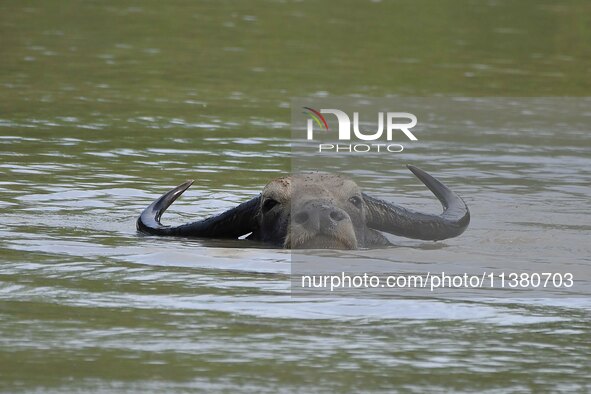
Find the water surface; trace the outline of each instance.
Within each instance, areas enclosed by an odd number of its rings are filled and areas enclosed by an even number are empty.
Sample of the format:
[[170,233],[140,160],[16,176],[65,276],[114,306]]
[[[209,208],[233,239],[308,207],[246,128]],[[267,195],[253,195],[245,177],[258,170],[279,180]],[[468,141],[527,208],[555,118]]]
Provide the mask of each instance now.
[[[290,170],[290,101],[292,97],[355,96],[587,96],[591,90],[590,7],[588,2],[515,1],[463,1],[415,2],[406,1],[340,4],[260,1],[236,4],[221,2],[87,2],[61,5],[38,1],[5,1],[0,7],[0,387],[5,391],[168,391],[177,390],[281,392],[390,391],[394,385],[407,391],[513,389],[523,391],[590,391],[591,324],[589,297],[486,301],[423,299],[406,296],[366,298],[311,299],[290,297],[290,255],[288,251],[255,247],[239,242],[141,237],[135,232],[135,217],[157,196],[188,178],[197,182],[164,218],[169,223],[179,223],[222,211],[257,194],[268,180]],[[513,259],[589,265],[590,203],[589,121],[557,131],[543,126],[520,132],[473,123],[468,134],[443,130],[393,161],[380,173],[355,175],[365,190],[418,209],[437,210],[436,202],[403,166],[408,161],[433,172],[465,197],[474,217],[470,228],[462,237],[437,244],[395,238],[398,247],[381,251],[380,257],[394,266],[462,258],[488,262],[493,267]]]

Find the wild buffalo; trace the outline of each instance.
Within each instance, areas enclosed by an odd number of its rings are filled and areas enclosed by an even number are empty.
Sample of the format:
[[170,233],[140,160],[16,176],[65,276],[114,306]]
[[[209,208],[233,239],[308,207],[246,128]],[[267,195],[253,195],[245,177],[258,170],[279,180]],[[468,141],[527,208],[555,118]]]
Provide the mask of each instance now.
[[439,215],[416,212],[370,196],[362,192],[356,183],[343,175],[319,172],[295,174],[275,179],[266,185],[261,194],[223,213],[191,223],[178,226],[165,226],[160,223],[161,214],[195,181],[187,181],[162,196],[145,209],[137,221],[137,229],[145,234],[209,238],[237,238],[247,235],[247,239],[259,241],[283,248],[353,249],[385,246],[390,244],[382,232],[410,238],[426,240],[441,240],[458,236],[464,232],[470,222],[470,213],[463,200],[442,183],[421,169],[408,165],[409,169],[436,195],[443,207],[443,212]]

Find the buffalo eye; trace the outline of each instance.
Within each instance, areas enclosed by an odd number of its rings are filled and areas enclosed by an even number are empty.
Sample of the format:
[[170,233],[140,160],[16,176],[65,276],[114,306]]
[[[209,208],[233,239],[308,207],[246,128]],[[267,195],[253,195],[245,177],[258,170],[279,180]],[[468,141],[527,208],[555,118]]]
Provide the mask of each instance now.
[[262,209],[263,213],[265,213],[269,211],[278,204],[279,204],[278,201],[277,201],[273,199],[267,199],[263,202]]
[[360,208],[361,208],[362,202],[361,198],[357,196],[354,196],[349,199],[349,200],[355,207]]

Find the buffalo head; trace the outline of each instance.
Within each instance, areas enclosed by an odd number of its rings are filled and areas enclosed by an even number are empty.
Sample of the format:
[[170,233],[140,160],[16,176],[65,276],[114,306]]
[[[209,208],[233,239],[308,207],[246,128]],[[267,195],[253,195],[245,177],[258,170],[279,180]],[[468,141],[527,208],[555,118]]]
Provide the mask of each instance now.
[[457,236],[464,232],[470,221],[469,210],[461,198],[439,181],[424,171],[414,166],[407,167],[434,193],[443,206],[443,213],[439,215],[416,212],[370,196],[362,192],[355,182],[342,175],[318,172],[297,174],[275,179],[266,185],[260,195],[221,214],[191,223],[178,226],[163,226],[160,222],[161,215],[194,181],[188,181],[163,195],[143,211],[137,222],[138,231],[155,235],[171,235],[210,238],[238,238],[246,235],[251,239],[287,248],[309,248],[352,249],[388,245],[389,241],[379,232],[384,232],[410,238],[426,240],[440,240]]

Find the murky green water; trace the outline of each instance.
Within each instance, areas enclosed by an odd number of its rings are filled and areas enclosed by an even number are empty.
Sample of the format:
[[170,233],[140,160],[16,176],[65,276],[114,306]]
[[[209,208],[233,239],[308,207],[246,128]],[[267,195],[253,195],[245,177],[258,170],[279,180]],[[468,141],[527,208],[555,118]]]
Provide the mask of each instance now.
[[[483,301],[418,300],[411,297],[360,299],[299,299],[290,297],[288,251],[245,248],[243,243],[139,237],[133,225],[138,214],[155,196],[188,178],[198,181],[165,219],[178,222],[220,211],[256,194],[271,177],[289,171],[290,101],[292,97],[351,96],[588,96],[591,92],[591,4],[586,1],[461,1],[419,2],[225,2],[80,2],[2,1],[0,9],[0,388],[4,391],[244,391],[271,392],[390,391],[394,387],[408,391],[458,390],[591,391],[591,304],[587,298]],[[398,201],[420,207],[436,206],[401,164],[412,162],[436,173],[464,195],[473,212],[472,226],[464,236],[436,246],[402,239],[388,258],[395,264],[467,256],[494,264],[516,258],[589,264],[591,140],[587,123],[556,134],[544,127],[521,134],[476,127],[473,134],[443,132],[404,156],[388,177],[359,177],[369,191],[381,192],[380,184],[395,183]],[[444,153],[453,141],[453,155]]]

